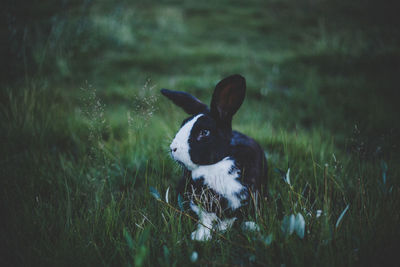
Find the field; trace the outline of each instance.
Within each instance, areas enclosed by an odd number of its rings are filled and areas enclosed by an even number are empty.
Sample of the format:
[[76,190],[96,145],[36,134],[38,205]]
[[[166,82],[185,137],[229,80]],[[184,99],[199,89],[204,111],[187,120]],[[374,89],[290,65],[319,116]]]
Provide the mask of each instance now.
[[[72,1],[5,1],[3,13],[6,23],[2,26],[0,99],[0,146],[1,266],[249,266],[394,266],[399,248],[400,226],[400,125],[399,121],[400,25],[394,2],[309,0],[191,1]],[[245,232],[236,227],[201,244],[189,238],[197,222],[181,211],[175,188],[182,170],[168,155],[169,144],[186,115],[160,94],[160,88],[188,91],[208,104],[216,82],[233,73],[241,73],[247,80],[246,100],[233,119],[233,128],[256,139],[266,152],[269,166],[268,190],[270,197],[257,208],[249,207],[248,217],[260,226],[260,232]],[[291,215],[305,218],[305,234],[290,228]]]

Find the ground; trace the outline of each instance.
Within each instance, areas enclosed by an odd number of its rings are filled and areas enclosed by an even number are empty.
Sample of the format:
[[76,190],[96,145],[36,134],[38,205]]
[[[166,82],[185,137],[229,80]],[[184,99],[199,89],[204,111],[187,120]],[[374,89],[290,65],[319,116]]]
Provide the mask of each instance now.
[[[244,2],[223,0],[219,1],[118,1],[100,3],[89,1],[44,1],[40,4],[23,1],[10,1],[4,4],[5,23],[2,30],[2,53],[5,59],[1,67],[0,116],[1,157],[0,162],[2,266],[55,265],[163,265],[300,265],[390,265],[397,252],[400,199],[399,174],[399,105],[398,74],[400,70],[400,29],[394,2],[383,4],[377,1],[327,1],[252,0]],[[236,72],[247,79],[247,98],[233,121],[233,128],[254,138],[264,148],[269,164],[269,197],[257,210],[250,206],[248,216],[261,227],[258,233],[244,232],[236,227],[203,243],[194,242],[189,238],[197,223],[181,211],[175,189],[182,170],[168,156],[168,146],[186,115],[158,93],[161,88],[184,90],[209,103],[214,86],[222,78]],[[304,238],[298,230],[290,234],[291,217],[304,217]]]

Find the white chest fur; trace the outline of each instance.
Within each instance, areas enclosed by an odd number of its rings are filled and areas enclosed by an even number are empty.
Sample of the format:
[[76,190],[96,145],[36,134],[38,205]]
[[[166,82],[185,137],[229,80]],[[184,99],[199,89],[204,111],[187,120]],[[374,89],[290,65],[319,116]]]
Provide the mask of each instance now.
[[237,209],[241,206],[241,202],[240,193],[245,187],[236,179],[240,176],[240,172],[235,166],[233,160],[227,157],[217,163],[210,165],[205,165],[199,166],[192,171],[192,176],[193,180],[196,180],[202,178],[204,179],[204,184],[211,188],[216,192],[224,197],[228,200],[228,206],[233,209]]

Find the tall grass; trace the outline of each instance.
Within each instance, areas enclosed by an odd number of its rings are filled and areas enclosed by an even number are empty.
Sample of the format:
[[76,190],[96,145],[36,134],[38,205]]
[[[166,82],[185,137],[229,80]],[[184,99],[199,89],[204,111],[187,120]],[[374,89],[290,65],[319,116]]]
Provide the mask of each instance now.
[[[82,4],[72,2],[63,8],[43,7],[49,14],[30,18],[30,25],[24,26],[17,11],[9,12],[16,17],[14,44],[26,28],[25,41],[14,49],[25,47],[26,68],[19,69],[17,56],[11,61],[16,80],[3,79],[0,92],[1,182],[1,266],[55,265],[130,265],[134,266],[229,265],[391,265],[397,251],[399,208],[398,125],[394,123],[398,109],[396,105],[397,31],[380,19],[381,8],[329,2],[250,1],[245,7],[237,2],[200,3],[189,1],[182,5],[171,3],[126,3],[102,4],[89,2]],[[256,221],[260,228],[260,232],[247,232],[236,227],[203,243],[191,241],[190,236],[197,222],[183,213],[174,188],[182,172],[167,154],[168,145],[186,114],[159,96],[158,90],[163,87],[191,92],[205,102],[209,101],[213,85],[225,75],[237,72],[247,77],[247,98],[234,120],[234,128],[256,139],[265,150],[269,162],[268,199],[263,199],[257,207],[249,206],[248,219]],[[364,12],[370,14],[374,9],[377,20],[374,25],[363,17]],[[345,10],[360,10],[357,16],[345,15]],[[150,188],[160,195],[158,200],[150,193]],[[33,14],[41,14],[39,5]],[[338,15],[342,20],[331,23]]]

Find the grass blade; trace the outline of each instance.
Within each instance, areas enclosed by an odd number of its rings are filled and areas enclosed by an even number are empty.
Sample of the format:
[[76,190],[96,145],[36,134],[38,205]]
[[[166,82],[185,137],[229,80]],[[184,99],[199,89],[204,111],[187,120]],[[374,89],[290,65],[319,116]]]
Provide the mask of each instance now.
[[339,217],[336,223],[336,228],[337,228],[339,227],[340,223],[342,220],[345,214],[348,210],[350,205],[348,204]]
[[184,209],[183,206],[183,202],[182,197],[179,193],[178,198],[178,205],[181,211],[185,210]]
[[170,187],[168,187],[165,194],[165,199],[166,203],[169,203],[169,193]]
[[155,188],[150,186],[149,188],[150,192],[153,196],[154,197],[158,200],[162,200],[161,199],[159,192]]
[[128,230],[126,229],[128,228],[124,228],[123,231],[123,235],[126,241],[129,248],[130,249],[132,250],[134,246],[134,242]]

